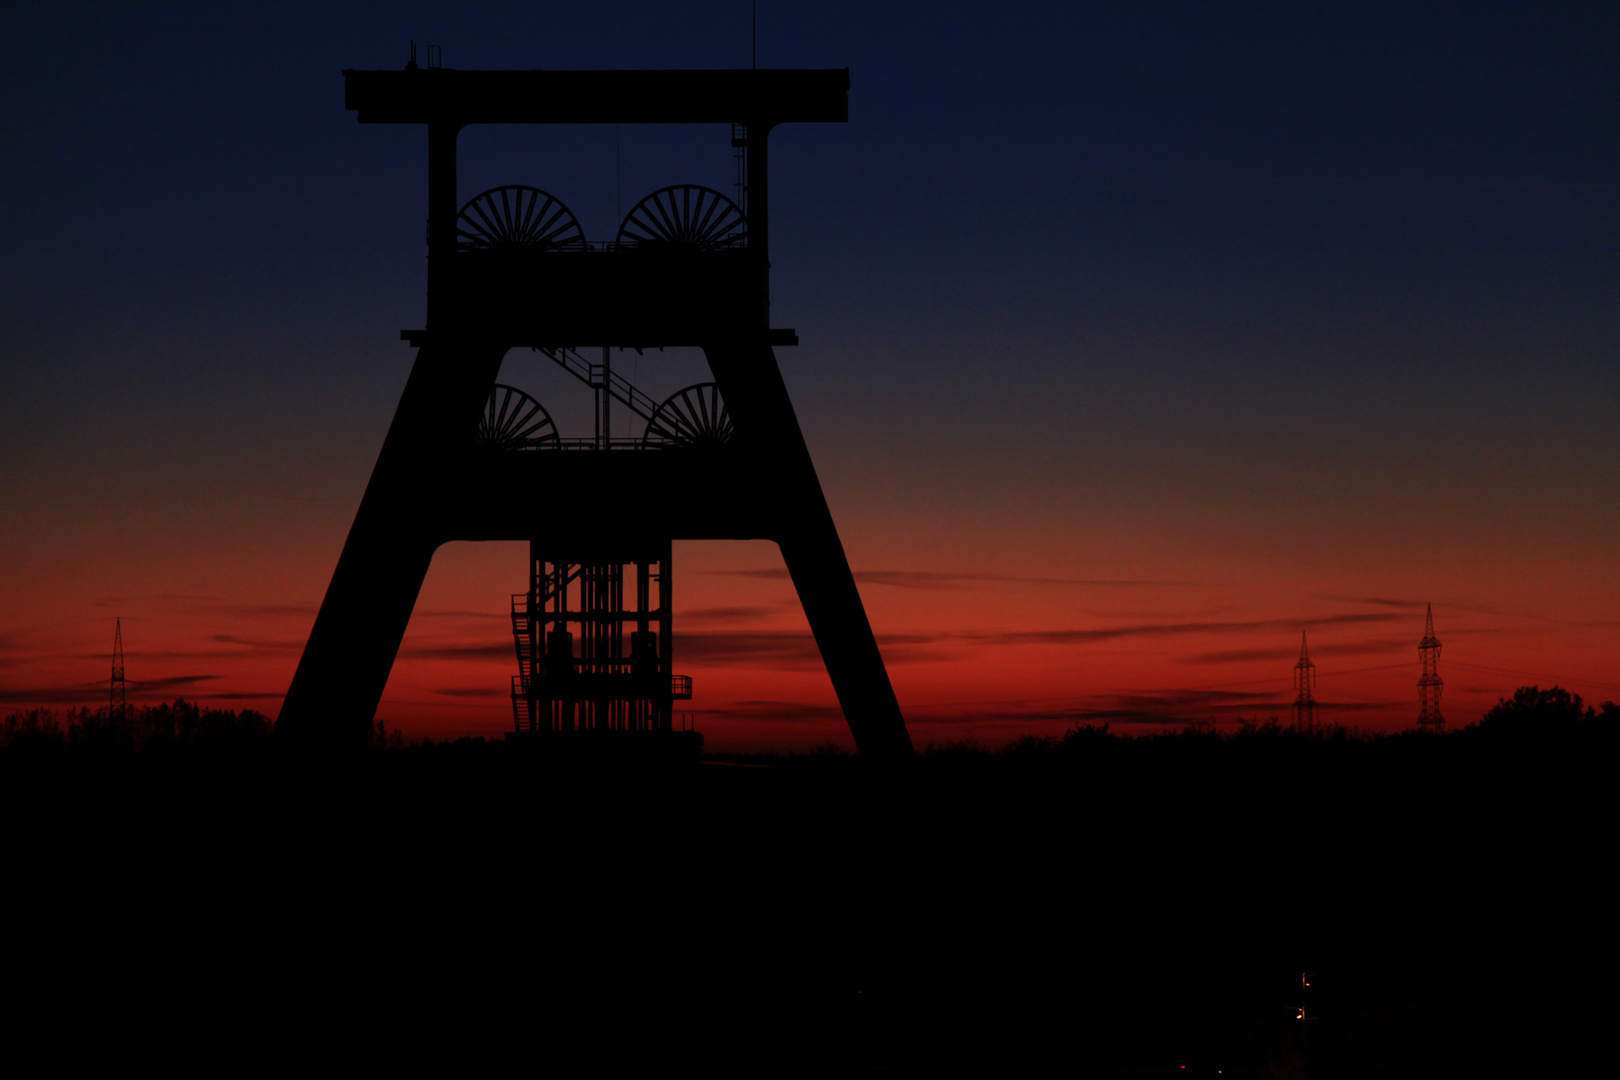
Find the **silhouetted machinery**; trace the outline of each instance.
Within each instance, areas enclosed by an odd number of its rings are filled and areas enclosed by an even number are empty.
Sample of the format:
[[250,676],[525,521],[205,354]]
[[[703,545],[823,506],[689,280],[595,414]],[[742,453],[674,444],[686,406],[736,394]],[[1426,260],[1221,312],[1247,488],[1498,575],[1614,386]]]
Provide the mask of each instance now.
[[[402,333],[419,353],[281,712],[276,731],[286,740],[358,744],[368,731],[434,549],[450,540],[529,540],[530,586],[512,602],[518,669],[512,691],[517,732],[547,737],[594,733],[671,734],[674,702],[691,697],[691,682],[672,668],[672,540],[768,538],[777,541],[861,753],[893,757],[912,753],[906,728],[771,348],[798,343],[795,333],[769,328],[767,138],[780,122],[847,121],[848,71],[457,71],[412,65],[401,71],[346,71],[347,103],[363,123],[425,123],[429,149],[429,257],[427,329]],[[693,184],[664,187],[634,205],[611,242],[591,243],[563,201],[535,187],[509,185],[482,192],[456,210],[456,133],[470,123],[714,123],[728,125],[739,160],[739,198]],[[563,439],[545,408],[522,390],[496,382],[503,356],[515,346],[537,350],[590,387],[597,400],[592,437]],[[614,351],[701,346],[714,377],[656,402],[612,369]],[[615,409],[632,430],[615,438]]]

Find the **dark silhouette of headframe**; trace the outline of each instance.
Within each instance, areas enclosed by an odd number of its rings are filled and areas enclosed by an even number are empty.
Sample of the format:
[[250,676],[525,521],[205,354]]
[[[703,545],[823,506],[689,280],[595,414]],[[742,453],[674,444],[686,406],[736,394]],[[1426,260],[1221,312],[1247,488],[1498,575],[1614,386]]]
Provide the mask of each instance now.
[[[774,355],[773,345],[797,344],[794,331],[770,329],[768,140],[773,127],[788,122],[847,122],[848,70],[464,71],[411,64],[403,71],[345,71],[346,103],[362,123],[424,124],[428,135],[428,280],[426,329],[402,333],[419,352],[278,719],[277,737],[298,743],[364,744],[434,549],[451,540],[526,540],[539,563],[651,559],[674,539],[771,539],[778,544],[857,746],[866,756],[907,757],[912,744]],[[456,135],[474,124],[716,123],[730,125],[747,207],[691,185],[662,189],[635,206],[612,243],[589,244],[566,208],[538,188],[498,187],[457,208]],[[491,453],[491,445],[560,446],[542,409],[537,415],[495,383],[505,353],[516,346],[542,350],[648,418],[639,453]],[[610,349],[700,346],[715,380],[655,406],[611,374]],[[602,372],[590,368],[579,347],[603,349]],[[659,674],[669,677],[667,622]]]

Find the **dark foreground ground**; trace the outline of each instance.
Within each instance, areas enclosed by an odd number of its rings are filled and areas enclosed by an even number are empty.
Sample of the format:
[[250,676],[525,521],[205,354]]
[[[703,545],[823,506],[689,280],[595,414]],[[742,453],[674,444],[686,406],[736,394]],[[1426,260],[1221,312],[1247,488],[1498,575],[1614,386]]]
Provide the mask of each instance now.
[[1615,741],[1606,729],[1565,738],[1215,739],[1204,734],[1129,741],[1094,734],[1006,753],[944,752],[889,771],[832,755],[750,762],[635,763],[552,758],[491,743],[425,747],[326,761],[289,758],[267,744],[209,753],[3,753],[6,1060],[64,1071],[95,1059],[238,1072],[250,1067],[375,1069],[403,1065],[450,1073],[649,1073],[696,1065],[708,1073],[1327,1076],[1581,1076],[1613,1030]]

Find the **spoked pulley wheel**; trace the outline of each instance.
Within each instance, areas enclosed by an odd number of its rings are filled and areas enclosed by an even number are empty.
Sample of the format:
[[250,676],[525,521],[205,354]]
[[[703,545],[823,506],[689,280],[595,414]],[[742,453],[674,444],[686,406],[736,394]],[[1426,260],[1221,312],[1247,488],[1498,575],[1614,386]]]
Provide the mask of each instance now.
[[552,419],[540,403],[519,389],[502,384],[495,384],[480,419],[475,439],[476,445],[503,450],[516,450],[554,446],[558,443],[558,434]]
[[540,189],[521,185],[510,185],[487,190],[469,201],[459,212],[456,223],[458,246],[464,250],[513,251],[527,253],[559,248],[578,248],[584,245],[583,232],[575,216],[560,200]]
[[649,421],[642,445],[651,448],[705,448],[723,446],[733,440],[734,428],[716,383],[710,382],[692,385],[676,392],[657,407]]
[[747,221],[737,204],[719,192],[697,185],[676,185],[656,191],[639,202],[623,220],[617,238],[620,243],[635,242],[642,246],[675,245],[702,250],[743,247],[746,243]]

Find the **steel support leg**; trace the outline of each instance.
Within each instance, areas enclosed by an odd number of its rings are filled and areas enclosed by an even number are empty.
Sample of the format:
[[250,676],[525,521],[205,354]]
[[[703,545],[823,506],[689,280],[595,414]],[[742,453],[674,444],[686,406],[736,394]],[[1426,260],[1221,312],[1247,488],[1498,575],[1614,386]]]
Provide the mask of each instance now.
[[768,501],[777,507],[780,549],[855,741],[863,757],[908,758],[914,749],[772,349],[762,341],[715,344],[705,350],[737,431],[740,448],[766,462],[759,474],[780,487],[771,492],[738,492],[738,497]]
[[450,349],[425,345],[418,355],[274,729],[277,737],[291,742],[346,747],[363,747],[439,536],[431,505],[447,471],[463,467],[480,411],[498,371],[504,349],[487,346]]

